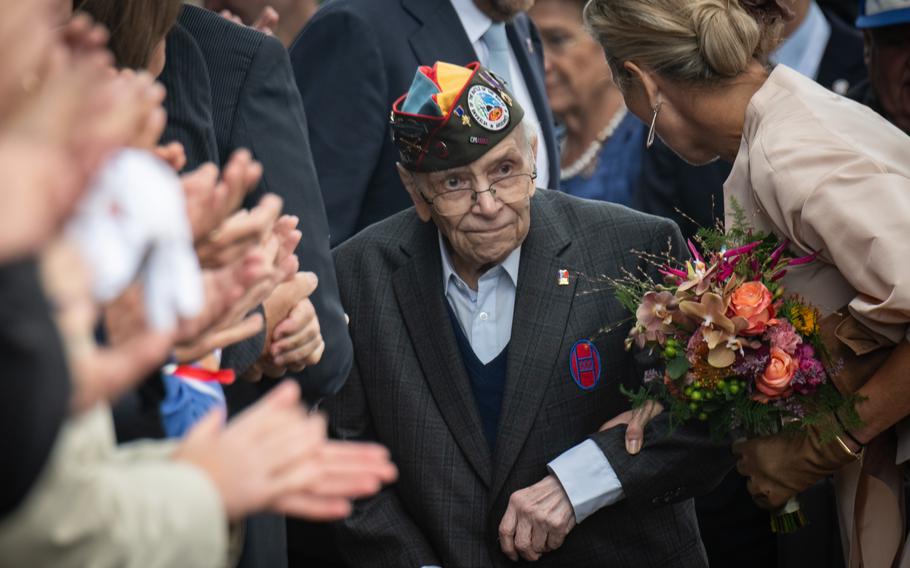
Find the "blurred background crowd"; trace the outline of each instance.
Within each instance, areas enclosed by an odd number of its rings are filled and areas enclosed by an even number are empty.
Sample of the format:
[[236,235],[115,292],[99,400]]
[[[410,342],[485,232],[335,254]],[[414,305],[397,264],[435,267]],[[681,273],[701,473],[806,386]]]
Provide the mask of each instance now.
[[[6,182],[0,186],[0,350],[3,354],[0,409],[0,566],[340,566],[324,522],[345,517],[353,500],[374,493],[397,476],[386,449],[373,445],[329,440],[318,404],[342,387],[351,367],[351,345],[334,275],[331,247],[411,204],[394,167],[398,155],[388,134],[388,112],[421,63],[482,61],[507,79],[538,130],[538,185],[589,199],[615,202],[676,221],[687,236],[724,218],[722,188],[731,165],[690,166],[659,142],[645,151],[646,126],[626,111],[599,44],[585,29],[580,0],[145,0],[0,0],[0,161]],[[885,22],[864,18],[865,3],[852,0],[796,0],[785,39],[772,57],[837,93],[867,105],[910,135],[910,3],[894,2],[896,16]],[[831,490],[824,482],[802,499],[813,523],[796,535],[773,535],[735,472],[712,494],[698,501],[700,529],[713,566],[839,566],[841,557]]]

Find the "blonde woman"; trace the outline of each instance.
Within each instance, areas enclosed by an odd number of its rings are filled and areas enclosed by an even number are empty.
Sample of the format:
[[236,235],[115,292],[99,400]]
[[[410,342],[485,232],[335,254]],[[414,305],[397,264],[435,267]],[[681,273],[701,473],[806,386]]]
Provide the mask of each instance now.
[[865,425],[840,435],[847,445],[838,447],[807,433],[797,438],[769,437],[737,445],[738,467],[757,503],[772,509],[825,476],[836,473],[846,556],[851,566],[890,566],[897,558],[903,537],[900,516],[901,479],[896,470],[890,429],[910,413],[910,345],[907,340],[910,317],[910,267],[905,259],[910,227],[910,138],[869,109],[830,92],[781,64],[769,70],[766,56],[777,44],[783,22],[791,15],[785,2],[756,0],[591,0],[585,11],[586,21],[602,45],[628,109],[648,126],[647,143],[659,137],[688,163],[705,164],[720,157],[735,164],[724,186],[725,199],[736,198],[753,226],[789,239],[799,254],[818,252],[818,261],[788,273],[788,290],[801,294],[829,313],[849,304],[852,336],[847,344],[858,352],[880,346],[897,346],[857,392],[866,400],[856,407]]

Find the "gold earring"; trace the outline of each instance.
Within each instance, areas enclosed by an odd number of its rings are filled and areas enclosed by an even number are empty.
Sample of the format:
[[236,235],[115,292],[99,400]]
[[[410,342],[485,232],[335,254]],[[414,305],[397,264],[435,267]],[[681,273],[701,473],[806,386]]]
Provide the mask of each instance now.
[[657,117],[662,104],[660,101],[657,105],[653,110],[652,120],[651,121],[649,130],[646,141],[646,148],[651,148],[654,142],[656,129],[655,131]]

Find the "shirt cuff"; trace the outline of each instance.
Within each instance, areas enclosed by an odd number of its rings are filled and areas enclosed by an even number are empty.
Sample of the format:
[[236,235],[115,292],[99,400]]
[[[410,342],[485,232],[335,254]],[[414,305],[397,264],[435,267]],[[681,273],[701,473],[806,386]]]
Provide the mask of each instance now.
[[613,504],[624,498],[622,486],[615,472],[603,452],[593,440],[588,439],[560,455],[548,464],[549,471],[558,478],[572,505],[576,520],[579,524],[591,515],[602,508]]

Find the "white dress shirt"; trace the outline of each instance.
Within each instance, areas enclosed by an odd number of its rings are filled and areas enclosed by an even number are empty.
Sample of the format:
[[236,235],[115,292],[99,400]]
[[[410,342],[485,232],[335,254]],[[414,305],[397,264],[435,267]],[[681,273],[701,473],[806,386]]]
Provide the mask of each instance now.
[[[510,50],[509,64],[512,81],[510,85],[513,95],[524,110],[525,115],[532,118],[536,127],[538,140],[537,157],[537,187],[549,188],[549,162],[547,152],[539,119],[523,74],[513,51]],[[473,0],[451,0],[453,6],[471,43],[480,62],[484,65],[488,65],[488,48],[481,38],[494,22],[476,6]]]

